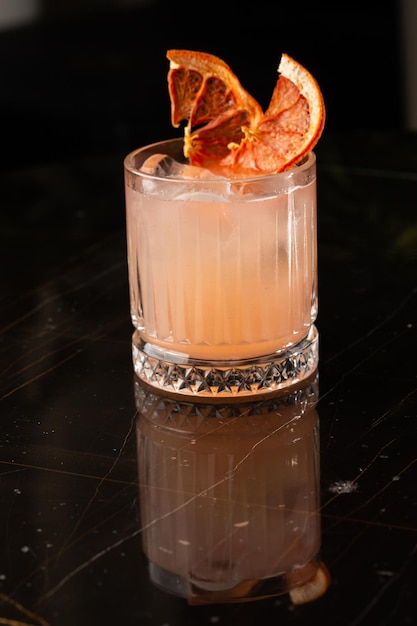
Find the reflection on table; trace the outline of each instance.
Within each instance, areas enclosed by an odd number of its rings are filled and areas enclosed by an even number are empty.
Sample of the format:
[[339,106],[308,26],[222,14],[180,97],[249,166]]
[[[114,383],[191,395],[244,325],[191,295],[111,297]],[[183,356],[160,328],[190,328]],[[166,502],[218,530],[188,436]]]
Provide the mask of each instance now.
[[298,605],[316,598],[326,591],[329,581],[327,570],[320,560],[320,510],[319,419],[317,411],[318,384],[317,376],[302,385],[263,402],[222,405],[194,403],[156,395],[139,380],[135,381],[135,394],[139,415],[137,423],[138,463],[143,547],[149,561],[150,578],[160,588],[186,598],[191,604],[251,600],[289,592],[292,602]]

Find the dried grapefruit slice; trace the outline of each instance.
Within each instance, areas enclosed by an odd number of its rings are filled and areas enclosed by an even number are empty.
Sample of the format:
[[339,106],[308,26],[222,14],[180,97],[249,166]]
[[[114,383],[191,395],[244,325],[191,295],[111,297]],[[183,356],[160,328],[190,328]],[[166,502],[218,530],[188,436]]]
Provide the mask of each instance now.
[[178,127],[181,121],[186,120],[184,152],[192,164],[206,166],[211,162],[218,163],[231,152],[227,145],[231,142],[240,143],[244,136],[242,128],[248,124],[258,123],[262,119],[263,113],[259,104],[251,95],[244,90],[239,81],[227,64],[217,57],[206,53],[183,50],[169,50],[166,55],[170,61],[170,69],[168,75],[168,85],[171,102],[171,119],[173,126]]
[[283,53],[278,69],[279,77],[268,108],[264,114],[258,102],[241,86],[239,81],[227,64],[217,57],[206,53],[183,50],[169,50],[166,55],[170,61],[168,77],[172,125],[179,126],[182,121],[186,121],[184,151],[190,162],[233,177],[257,175],[283,171],[300,161],[316,144],[323,130],[325,118],[325,108],[323,98],[317,82],[305,68],[287,55]]

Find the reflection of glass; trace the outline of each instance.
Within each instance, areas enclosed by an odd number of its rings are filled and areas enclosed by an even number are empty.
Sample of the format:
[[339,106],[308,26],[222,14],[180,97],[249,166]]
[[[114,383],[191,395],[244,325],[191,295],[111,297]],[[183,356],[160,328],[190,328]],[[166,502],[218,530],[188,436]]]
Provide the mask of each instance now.
[[306,602],[322,594],[327,589],[327,574],[320,562],[319,463],[318,417],[315,408],[317,400],[317,382],[313,380],[285,395],[259,403],[216,405],[179,402],[154,394],[136,380],[136,396],[139,415],[137,430],[141,515],[144,550],[149,560],[151,581],[167,591],[185,597],[192,603],[243,601],[289,592],[294,603]]
[[314,324],[317,312],[316,197],[316,164],[314,154],[308,155],[303,163],[286,172],[241,180],[208,177],[192,178],[185,176],[187,165],[176,165],[174,172],[165,169],[172,157],[160,158],[155,170],[141,170],[144,161],[165,154],[181,158],[183,140],[172,140],[137,150],[125,158],[126,205],[129,278],[132,322],[136,330],[133,336],[133,361],[137,375],[151,385],[165,392],[203,398],[259,395],[289,386],[311,375],[316,370],[318,359],[317,332]]

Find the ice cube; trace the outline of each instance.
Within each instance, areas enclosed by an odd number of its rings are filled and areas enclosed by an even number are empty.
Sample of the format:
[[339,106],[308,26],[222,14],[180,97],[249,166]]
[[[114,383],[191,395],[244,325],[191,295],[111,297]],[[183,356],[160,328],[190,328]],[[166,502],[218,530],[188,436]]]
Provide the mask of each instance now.
[[223,178],[202,167],[195,166],[184,163],[180,163],[168,155],[156,153],[145,160],[141,168],[141,171],[148,174],[160,177],[172,178],[184,180],[197,180],[220,179]]

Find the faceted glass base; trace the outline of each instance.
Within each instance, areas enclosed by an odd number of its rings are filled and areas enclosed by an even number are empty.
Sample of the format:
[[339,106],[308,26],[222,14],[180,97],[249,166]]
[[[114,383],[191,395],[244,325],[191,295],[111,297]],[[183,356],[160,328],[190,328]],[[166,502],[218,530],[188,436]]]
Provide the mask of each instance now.
[[251,360],[247,359],[239,361],[205,361],[187,357],[187,355],[168,351],[143,341],[137,331],[133,334],[132,349],[134,371],[141,380],[155,389],[166,394],[201,400],[208,399],[212,401],[216,399],[226,401],[243,398],[250,400],[285,389],[305,379],[315,372],[318,366],[318,331],[313,325],[306,338],[284,352],[278,352]]

